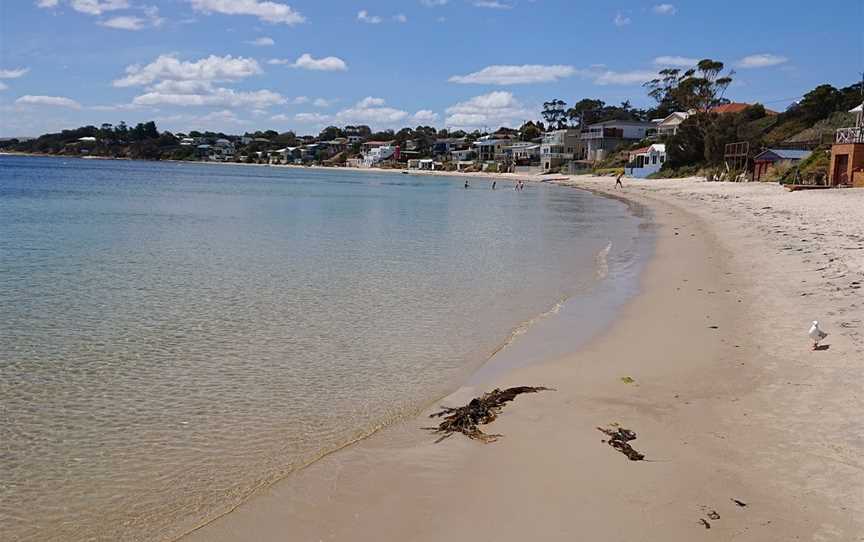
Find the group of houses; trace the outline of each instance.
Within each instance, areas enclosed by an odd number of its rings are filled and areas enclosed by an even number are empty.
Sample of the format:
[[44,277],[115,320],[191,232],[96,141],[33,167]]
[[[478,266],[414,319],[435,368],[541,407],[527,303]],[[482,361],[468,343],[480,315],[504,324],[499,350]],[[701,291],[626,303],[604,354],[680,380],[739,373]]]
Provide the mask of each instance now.
[[[274,165],[297,165],[314,163],[335,164],[359,168],[396,167],[414,170],[481,171],[512,172],[530,168],[534,171],[572,173],[586,170],[616,153],[628,148],[625,175],[636,178],[645,178],[661,170],[667,161],[666,139],[677,134],[682,124],[694,112],[674,112],[664,118],[649,121],[609,120],[575,128],[551,130],[530,141],[520,140],[518,131],[505,129],[474,139],[467,137],[442,137],[432,140],[366,140],[356,133],[323,141],[310,135],[298,138],[296,145],[276,149],[269,139],[249,136],[209,139],[180,135],[180,146],[194,148],[194,156],[205,161],[249,161]],[[845,185],[864,186],[864,120],[861,105],[851,111],[856,114],[855,126],[836,130],[827,181],[827,185]],[[804,149],[768,148],[752,156],[752,180],[764,180],[772,170],[793,166],[808,158],[812,151]],[[718,114],[741,112],[750,106],[744,103],[729,103],[713,109]],[[80,145],[92,144],[91,138],[81,138]],[[642,142],[642,146],[631,148]]]

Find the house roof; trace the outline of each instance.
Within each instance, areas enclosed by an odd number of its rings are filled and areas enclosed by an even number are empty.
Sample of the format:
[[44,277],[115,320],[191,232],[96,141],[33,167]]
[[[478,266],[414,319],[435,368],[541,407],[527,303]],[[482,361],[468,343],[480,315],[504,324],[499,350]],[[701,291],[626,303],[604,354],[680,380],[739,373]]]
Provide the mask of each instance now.
[[651,147],[647,146],[648,147],[643,147],[629,151],[629,154],[634,155],[639,154],[643,154],[648,153]]
[[862,106],[864,106],[864,104],[859,104],[859,105],[849,111],[849,113],[861,113],[862,111]]
[[672,124],[674,120],[675,121],[679,121],[675,124],[682,122],[688,118],[689,114],[685,112],[673,112],[663,119],[661,120],[660,125]]
[[790,149],[767,149],[754,157],[754,160],[768,161],[773,158],[776,160],[802,160],[810,156],[811,151]]

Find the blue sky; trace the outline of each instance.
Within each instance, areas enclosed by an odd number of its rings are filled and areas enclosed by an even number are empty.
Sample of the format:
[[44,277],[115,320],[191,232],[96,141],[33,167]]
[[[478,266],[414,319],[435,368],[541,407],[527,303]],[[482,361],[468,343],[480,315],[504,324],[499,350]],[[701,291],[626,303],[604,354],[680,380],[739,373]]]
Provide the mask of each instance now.
[[806,1],[730,1],[715,9],[705,1],[451,0],[5,0],[0,3],[0,136],[30,135],[88,124],[155,120],[162,130],[212,129],[235,133],[258,129],[315,133],[324,125],[368,124],[376,129],[427,124],[439,127],[492,128],[538,118],[542,101],[558,97],[570,103],[587,96],[613,103],[628,99],[636,106],[651,105],[640,83],[665,65],[684,65],[705,56],[723,61],[737,72],[728,96],[736,101],[759,101],[778,111],[817,84],[849,85],[864,71],[863,0],[833,0],[822,7]]

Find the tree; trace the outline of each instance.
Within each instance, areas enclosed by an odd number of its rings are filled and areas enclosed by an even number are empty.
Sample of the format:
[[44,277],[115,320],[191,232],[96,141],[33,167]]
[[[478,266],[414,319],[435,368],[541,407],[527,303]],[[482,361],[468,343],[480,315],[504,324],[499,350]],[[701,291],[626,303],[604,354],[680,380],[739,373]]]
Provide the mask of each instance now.
[[814,122],[827,117],[832,113],[842,109],[845,101],[843,93],[828,83],[818,86],[804,95],[793,111],[804,118],[803,119],[809,122]]
[[339,137],[343,137],[343,133],[342,130],[335,126],[328,126],[319,133],[318,139],[324,141],[330,141]]
[[724,68],[724,63],[710,59],[702,59],[696,67],[682,72],[678,69],[665,69],[659,72],[660,77],[647,82],[642,85],[649,89],[648,95],[658,101],[658,111],[662,108],[665,112],[694,110],[698,112],[707,112],[713,107],[726,102],[724,95],[726,90],[731,83],[734,72],[732,71],[721,77],[720,75]]
[[540,137],[542,134],[541,128],[536,125],[533,121],[528,121],[521,126],[519,130],[520,138],[524,141],[530,141]]
[[593,99],[585,98],[577,102],[568,112],[568,116],[573,126],[581,128],[590,123],[595,122],[599,122],[603,120],[602,112],[606,105],[605,102],[599,99]]
[[551,130],[554,127],[561,129],[566,127],[566,120],[567,116],[566,111],[566,102],[559,99],[555,99],[543,103],[543,110],[541,114]]

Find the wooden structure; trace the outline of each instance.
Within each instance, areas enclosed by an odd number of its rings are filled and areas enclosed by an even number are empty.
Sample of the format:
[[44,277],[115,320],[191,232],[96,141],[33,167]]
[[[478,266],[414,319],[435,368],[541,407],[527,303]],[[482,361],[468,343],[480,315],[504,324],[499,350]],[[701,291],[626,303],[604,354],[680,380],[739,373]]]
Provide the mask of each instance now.
[[749,158],[749,142],[743,141],[745,142],[730,143],[725,145],[724,159],[727,171],[730,172],[740,172],[747,169]]

